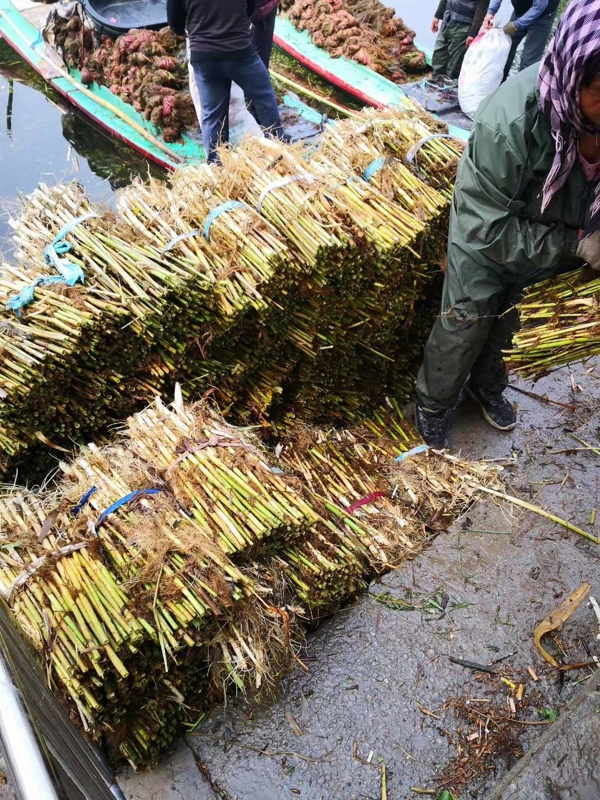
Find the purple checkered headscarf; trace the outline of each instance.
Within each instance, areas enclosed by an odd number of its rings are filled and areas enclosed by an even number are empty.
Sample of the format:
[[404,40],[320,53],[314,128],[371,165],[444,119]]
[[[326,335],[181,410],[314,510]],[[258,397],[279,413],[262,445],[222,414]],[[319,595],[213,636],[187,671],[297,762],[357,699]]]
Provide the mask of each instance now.
[[[542,211],[547,208],[556,194],[565,184],[577,158],[580,135],[584,133],[600,135],[600,129],[596,127],[583,116],[580,105],[581,82],[592,61],[600,64],[600,0],[571,0],[565,11],[540,67],[539,80],[539,94],[541,107],[550,124],[556,147],[556,154],[552,167],[544,185]],[[600,184],[598,184],[592,208],[591,231],[600,228]]]

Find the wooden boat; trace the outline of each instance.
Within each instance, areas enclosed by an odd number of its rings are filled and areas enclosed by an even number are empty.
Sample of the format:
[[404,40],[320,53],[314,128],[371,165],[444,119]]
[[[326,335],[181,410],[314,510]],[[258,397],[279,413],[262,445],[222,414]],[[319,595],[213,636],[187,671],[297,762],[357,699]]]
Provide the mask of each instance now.
[[[396,84],[365,66],[343,56],[334,58],[329,53],[313,44],[307,31],[298,31],[285,16],[279,16],[276,21],[274,42],[282,50],[308,69],[359,100],[366,105],[381,107],[388,105],[401,105],[405,103],[407,95],[402,86]],[[437,114],[442,121],[448,121],[449,133],[463,140],[468,138],[469,130],[444,119],[444,114]],[[431,55],[425,48],[421,48],[429,60]]]
[[129,105],[111,93],[108,87],[95,84],[83,86],[78,70],[68,71],[59,55],[42,40],[39,31],[51,6],[29,0],[0,0],[0,34],[13,49],[25,60],[58,92],[111,135],[123,140],[145,157],[172,171],[179,165],[200,163],[205,160],[204,148],[197,140],[184,135],[181,142],[166,144],[155,126]]

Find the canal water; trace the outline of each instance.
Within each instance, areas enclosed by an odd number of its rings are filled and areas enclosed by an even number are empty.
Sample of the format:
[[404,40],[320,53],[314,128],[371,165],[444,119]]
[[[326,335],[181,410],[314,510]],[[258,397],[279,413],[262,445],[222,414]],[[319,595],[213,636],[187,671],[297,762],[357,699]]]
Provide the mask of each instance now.
[[31,192],[40,181],[54,183],[60,180],[80,180],[94,199],[110,201],[114,190],[129,183],[134,175],[148,175],[148,164],[127,146],[106,136],[77,113],[36,74],[4,41],[0,38],[0,253],[7,255],[10,248],[10,230],[7,218],[18,209],[18,194]]
[[[10,248],[10,230],[7,219],[18,207],[18,194],[31,192],[38,182],[77,179],[84,185],[92,198],[109,201],[114,190],[129,183],[132,177],[148,175],[149,165],[129,148],[104,134],[89,123],[49,88],[39,76],[21,60],[7,44],[0,38],[0,254],[8,255]],[[431,31],[431,23],[439,0],[387,0],[396,11],[416,33],[423,46],[432,47],[436,38]],[[504,0],[502,12],[508,19],[508,0]]]

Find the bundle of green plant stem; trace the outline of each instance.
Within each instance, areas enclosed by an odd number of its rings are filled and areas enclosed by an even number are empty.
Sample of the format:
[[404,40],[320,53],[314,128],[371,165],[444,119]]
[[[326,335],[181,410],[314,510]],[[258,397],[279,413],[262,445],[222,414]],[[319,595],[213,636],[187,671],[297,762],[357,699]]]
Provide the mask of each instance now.
[[368,577],[420,552],[443,513],[445,522],[464,510],[474,495],[473,475],[479,484],[494,479],[489,467],[467,464],[440,454],[408,450],[419,440],[393,404],[351,431],[297,429],[270,454],[253,434],[225,423],[206,403],[185,406],[179,395],[173,407],[158,401],[128,421],[127,435],[114,446],[83,448],[72,462],[61,463],[61,480],[39,492],[9,487],[0,498],[0,588],[15,617],[45,662],[50,683],[88,735],[105,744],[113,760],[127,759],[135,768],[153,762],[189,721],[190,725],[231,686],[260,688],[284,672],[301,637],[297,614],[317,618],[336,609],[363,586]]
[[409,169],[421,179],[425,178],[429,185],[442,193],[450,200],[458,162],[464,149],[464,143],[448,134],[447,127],[426,114],[418,104],[407,98],[402,106],[391,106],[381,110],[366,108],[359,114],[328,127],[321,139],[318,154],[322,148],[337,160],[342,159],[362,174],[367,173],[372,183],[389,196],[393,196],[409,210],[415,210],[427,215],[429,205],[433,204],[434,210],[440,202],[435,193],[425,197],[422,190],[406,197],[406,184],[411,185],[404,170]]
[[515,335],[512,348],[507,355],[509,366],[524,377],[539,377],[549,370],[571,362],[583,359],[600,353],[600,277],[589,269],[583,268],[539,283],[527,289],[524,297],[518,307],[520,327]]
[[358,175],[359,164],[339,163],[327,152],[307,163],[303,149],[254,138],[235,151],[223,150],[223,167],[188,168],[176,175],[172,188],[157,182],[134,185],[120,197],[117,213],[93,207],[78,186],[40,187],[30,196],[14,226],[19,266],[5,265],[0,282],[0,299],[10,310],[0,333],[0,435],[4,470],[37,442],[63,447],[94,437],[156,395],[171,390],[176,380],[184,381],[186,397],[194,399],[217,385],[221,404],[268,422],[272,406],[317,418],[333,410],[340,420],[371,407],[385,386],[391,363],[413,376],[396,330],[409,330],[419,318],[418,305],[438,264],[430,242],[443,242],[445,202],[421,177],[407,174],[403,201],[387,195]]

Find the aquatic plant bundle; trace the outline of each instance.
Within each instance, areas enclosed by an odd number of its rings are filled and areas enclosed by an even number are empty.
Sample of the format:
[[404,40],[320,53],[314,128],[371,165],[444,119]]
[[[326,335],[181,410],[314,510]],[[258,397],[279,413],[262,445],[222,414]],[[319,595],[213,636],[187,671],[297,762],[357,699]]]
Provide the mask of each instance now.
[[133,29],[115,40],[107,36],[99,36],[84,25],[77,10],[68,20],[55,13],[47,33],[62,53],[68,66],[80,71],[81,82],[87,85],[95,82],[108,87],[113,94],[133,107],[160,128],[162,137],[168,142],[176,142],[183,131],[199,127],[189,88],[188,71],[183,57],[184,43],[168,27],[155,31],[144,29]]
[[[411,174],[404,205],[361,178],[353,166],[326,154],[306,163],[302,149],[254,138],[237,150],[223,150],[223,167],[187,168],[176,174],[172,188],[157,181],[133,185],[119,198],[117,213],[93,206],[78,186],[39,187],[23,204],[23,211],[14,223],[18,265],[5,265],[0,282],[0,300],[9,310],[0,331],[0,443],[4,470],[37,442],[65,447],[92,438],[182,380],[186,398],[195,399],[216,388],[219,402],[250,421],[272,422],[272,409],[283,417],[290,411],[317,420],[333,411],[340,421],[371,408],[387,384],[391,366],[400,380],[393,387],[408,396],[425,331],[419,310],[437,267],[437,245],[443,243],[445,206],[423,218],[418,197],[436,197],[432,188]],[[411,330],[419,331],[410,347],[405,344]]]
[[464,149],[464,143],[450,136],[445,125],[438,123],[412,100],[407,99],[404,105],[377,110],[366,108],[359,114],[328,127],[321,136],[314,158],[325,154],[338,163],[347,165],[360,174],[387,196],[391,197],[408,211],[426,220],[449,204],[458,162]]
[[520,327],[514,337],[512,347],[506,354],[509,367],[525,377],[539,377],[549,370],[571,362],[587,358],[600,353],[600,277],[587,267],[546,280],[528,288],[518,308]]
[[427,68],[424,54],[414,46],[415,33],[407,28],[394,12],[377,0],[308,0],[284,0],[281,7],[297,29],[301,31],[307,30],[314,44],[328,51],[335,57],[345,56],[382,74],[391,80],[400,83],[406,81],[406,73],[424,72]]
[[[231,686],[259,688],[276,679],[288,666],[302,635],[298,615],[316,618],[333,611],[363,586],[367,577],[418,553],[438,523],[462,512],[474,496],[475,485],[495,480],[495,470],[433,453],[406,452],[418,439],[395,407],[380,411],[371,420],[349,432],[299,428],[271,452],[249,431],[230,426],[207,404],[184,405],[179,395],[169,408],[159,400],[128,421],[127,433],[115,446],[82,448],[72,462],[61,463],[61,476],[52,489],[32,491],[9,486],[0,497],[0,589],[20,625],[44,661],[51,686],[70,709],[73,720],[106,746],[113,760],[127,759],[135,768],[154,762],[187,724],[191,724]],[[392,470],[393,460],[404,453],[405,460]]]

